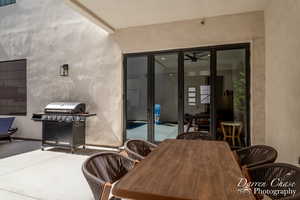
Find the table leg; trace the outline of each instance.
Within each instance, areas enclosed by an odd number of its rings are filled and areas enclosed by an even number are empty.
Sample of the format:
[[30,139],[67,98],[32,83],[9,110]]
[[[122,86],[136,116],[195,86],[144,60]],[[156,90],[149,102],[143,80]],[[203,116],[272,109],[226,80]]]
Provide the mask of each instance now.
[[233,147],[235,147],[235,126],[233,126],[232,129],[232,137]]
[[240,146],[242,146],[240,136],[237,137],[239,145]]

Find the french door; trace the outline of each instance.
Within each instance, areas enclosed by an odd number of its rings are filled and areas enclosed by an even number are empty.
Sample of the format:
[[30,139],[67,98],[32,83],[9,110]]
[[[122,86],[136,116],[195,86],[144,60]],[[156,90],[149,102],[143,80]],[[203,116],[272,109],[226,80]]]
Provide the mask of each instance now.
[[[249,123],[250,115],[249,111],[250,99],[250,48],[249,44],[237,44],[233,45],[229,45],[167,51],[131,54],[124,55],[124,140],[131,139],[144,139],[153,142],[159,142],[165,139],[174,138],[180,133],[190,131],[199,130],[206,133],[214,139],[223,139],[225,133],[232,131],[235,126],[240,130],[240,146],[246,146],[250,144],[250,130]],[[193,122],[188,120],[193,119]]]

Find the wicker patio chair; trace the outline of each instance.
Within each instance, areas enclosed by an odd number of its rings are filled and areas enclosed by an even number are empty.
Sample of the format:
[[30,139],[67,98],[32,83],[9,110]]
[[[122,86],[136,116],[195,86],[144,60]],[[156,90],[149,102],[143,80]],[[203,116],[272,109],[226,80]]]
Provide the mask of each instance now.
[[142,160],[158,146],[154,144],[143,140],[129,140],[127,141],[126,141],[124,146],[125,148],[125,150],[129,157],[135,160],[141,161]]
[[109,198],[110,193],[113,183],[117,181],[127,173],[131,169],[134,167],[135,161],[131,159],[114,152],[106,152],[104,153],[100,153],[93,155],[84,162],[82,169],[84,175],[92,191],[95,200],[120,200],[119,198],[113,197]]
[[[270,163],[272,164],[267,164],[247,169],[249,174],[252,182],[261,183],[266,183],[266,186],[261,185],[257,185],[251,190],[255,191],[255,188],[272,191],[281,190],[296,190],[296,195],[286,194],[286,195],[278,193],[279,194],[272,193],[268,193],[267,196],[274,200],[300,200],[300,168],[293,165],[282,163]],[[290,183],[290,185],[274,184],[274,180],[282,181],[284,183]],[[261,195],[256,195],[256,199],[262,199]]]
[[254,145],[254,146],[243,148],[235,151],[238,159],[238,161],[241,166],[252,167],[269,163],[271,163],[275,162],[276,159],[278,154],[276,150],[272,147],[264,145]]
[[206,132],[201,132],[201,131],[199,132],[190,132],[179,134],[176,139],[192,140],[198,140],[200,139],[209,140],[211,139]]

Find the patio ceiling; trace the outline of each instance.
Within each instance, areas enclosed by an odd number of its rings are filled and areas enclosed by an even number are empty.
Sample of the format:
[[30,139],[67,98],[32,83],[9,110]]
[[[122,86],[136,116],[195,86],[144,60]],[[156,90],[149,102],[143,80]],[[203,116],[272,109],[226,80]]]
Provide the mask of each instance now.
[[239,13],[263,10],[270,0],[194,0],[137,0],[87,0],[65,0],[68,2],[76,9],[109,32],[113,32],[118,29],[136,26],[164,23],[192,19],[211,17],[215,16],[235,14]]

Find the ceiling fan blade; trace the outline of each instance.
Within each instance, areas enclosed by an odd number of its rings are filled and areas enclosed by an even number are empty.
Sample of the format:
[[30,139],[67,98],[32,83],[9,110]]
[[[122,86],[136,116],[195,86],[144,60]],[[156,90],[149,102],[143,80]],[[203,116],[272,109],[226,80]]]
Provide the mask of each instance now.
[[201,53],[197,54],[197,58],[208,57],[209,53],[205,52],[207,53]]
[[187,54],[184,55],[190,59],[194,59],[194,57]]

